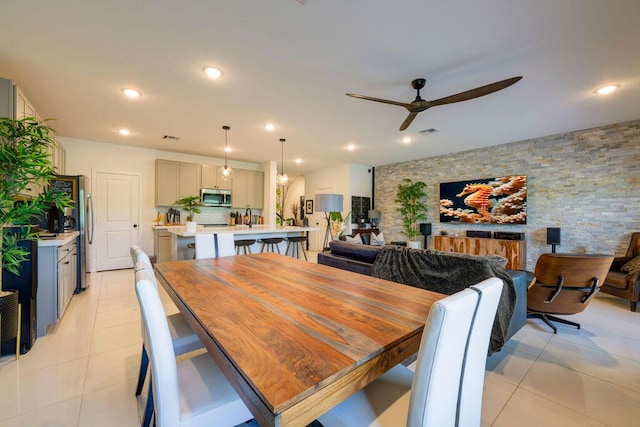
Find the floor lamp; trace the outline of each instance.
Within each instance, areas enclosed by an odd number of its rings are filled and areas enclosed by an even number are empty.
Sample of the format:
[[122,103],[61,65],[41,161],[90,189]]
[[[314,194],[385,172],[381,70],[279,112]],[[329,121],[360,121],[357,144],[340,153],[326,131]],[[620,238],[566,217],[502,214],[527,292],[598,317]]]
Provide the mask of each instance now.
[[316,194],[315,199],[316,210],[319,212],[325,212],[327,223],[323,247],[323,251],[329,251],[329,236],[331,236],[331,240],[333,240],[333,236],[330,225],[331,221],[330,212],[342,212],[343,208],[343,195],[339,194]]

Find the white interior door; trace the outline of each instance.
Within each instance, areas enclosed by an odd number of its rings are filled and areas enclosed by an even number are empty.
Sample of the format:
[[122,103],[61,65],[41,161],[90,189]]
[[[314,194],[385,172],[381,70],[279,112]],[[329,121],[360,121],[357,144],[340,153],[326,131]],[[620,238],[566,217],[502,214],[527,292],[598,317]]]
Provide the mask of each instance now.
[[96,249],[96,271],[120,269],[133,267],[130,255],[130,247],[138,243],[139,197],[139,177],[135,175],[96,172],[96,187],[93,195],[95,203],[95,232],[94,245]]

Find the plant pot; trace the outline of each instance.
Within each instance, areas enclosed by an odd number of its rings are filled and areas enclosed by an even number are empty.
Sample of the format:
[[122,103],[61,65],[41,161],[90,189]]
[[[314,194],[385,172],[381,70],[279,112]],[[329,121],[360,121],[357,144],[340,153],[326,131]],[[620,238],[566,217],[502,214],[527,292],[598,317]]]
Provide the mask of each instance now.
[[187,233],[188,232],[195,232],[196,230],[197,225],[195,221],[186,221],[185,224]]
[[412,248],[413,249],[421,249],[422,245],[422,242],[420,241],[410,241],[408,242],[407,243],[408,247]]

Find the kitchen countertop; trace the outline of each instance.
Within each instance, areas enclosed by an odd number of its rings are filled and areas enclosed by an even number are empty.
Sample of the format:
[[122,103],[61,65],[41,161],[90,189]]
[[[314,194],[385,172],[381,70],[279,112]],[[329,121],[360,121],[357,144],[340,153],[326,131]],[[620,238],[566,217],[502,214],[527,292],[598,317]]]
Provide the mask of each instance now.
[[198,225],[195,232],[187,232],[185,227],[176,227],[172,226],[167,228],[168,231],[181,237],[189,237],[198,234],[229,233],[236,235],[237,234],[259,234],[282,233],[287,233],[313,231],[317,231],[319,228],[313,227],[283,226],[285,227],[269,225],[254,225],[250,228],[248,225],[224,226],[215,227]]
[[80,235],[79,231],[72,231],[74,232],[57,233],[56,237],[51,239],[38,239],[38,247],[62,246],[72,241]]

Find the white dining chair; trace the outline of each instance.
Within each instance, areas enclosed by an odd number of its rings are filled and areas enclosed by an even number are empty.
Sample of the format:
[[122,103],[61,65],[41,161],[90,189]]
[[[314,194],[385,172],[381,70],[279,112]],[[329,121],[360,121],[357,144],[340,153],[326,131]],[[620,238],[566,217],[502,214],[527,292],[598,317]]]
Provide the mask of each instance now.
[[217,233],[217,238],[218,256],[221,257],[231,256],[235,256],[234,234],[230,233]]
[[212,258],[216,257],[215,250],[215,238],[213,233],[209,234],[195,234],[195,258],[198,259],[208,258]]
[[492,278],[440,300],[432,306],[425,327],[416,364],[415,374],[403,365],[396,366],[317,419],[326,427],[402,426],[415,427],[466,427],[479,426],[483,378],[490,333],[502,287],[502,280]]
[[[203,344],[179,312],[167,316],[166,315],[175,354],[180,355],[203,348]],[[130,250],[132,258],[134,261],[135,271],[146,270],[150,279],[157,288],[157,283],[151,262],[147,254],[135,244]],[[137,397],[141,394],[148,369],[149,361],[147,347],[145,340],[144,331],[142,332],[143,342],[139,374],[135,394]],[[148,426],[151,420],[151,415],[153,411],[153,399],[152,390],[150,386],[146,404],[145,415],[143,418],[143,427]]]
[[136,292],[141,309],[146,339],[148,343],[151,366],[151,384],[155,401],[154,410],[155,422],[159,427],[202,426],[235,426],[254,418],[213,359],[207,352],[177,363],[170,332],[157,288],[146,270],[142,269],[136,272]]

